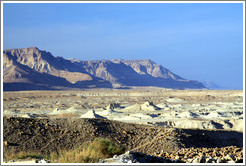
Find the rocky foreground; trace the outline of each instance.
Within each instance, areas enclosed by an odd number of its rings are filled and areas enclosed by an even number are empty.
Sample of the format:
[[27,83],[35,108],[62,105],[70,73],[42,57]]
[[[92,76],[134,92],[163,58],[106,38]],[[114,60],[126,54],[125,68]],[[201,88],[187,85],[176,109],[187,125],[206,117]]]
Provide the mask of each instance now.
[[151,155],[147,155],[143,153],[132,151],[128,151],[124,154],[120,155],[116,155],[111,158],[99,161],[101,162],[99,163],[243,163],[243,149],[241,148],[230,146],[231,147],[217,148],[188,148],[186,149],[184,148],[176,152],[172,153],[163,152],[158,155],[159,156]]
[[111,159],[102,160],[99,162],[121,162],[125,163],[144,162],[190,162],[194,163],[201,162],[219,163],[228,162],[243,162],[243,133],[234,131],[216,130],[181,129],[170,128],[166,127],[142,125],[112,121],[105,119],[64,118],[48,119],[26,118],[4,117],[3,135],[4,147],[4,159],[7,154],[14,154],[23,151],[41,152],[42,154],[46,154],[63,149],[73,149],[78,143],[85,144],[93,140],[98,137],[105,138],[125,147],[127,151],[131,151],[123,155],[115,156]]
[[[235,146],[229,146],[231,147],[217,148],[188,148],[186,149],[184,148],[178,151],[173,153],[169,153],[163,152],[156,156],[154,155],[148,155],[140,152],[132,151],[128,151],[124,154],[120,155],[114,155],[113,158],[105,159],[100,160],[99,163],[243,163],[243,148],[233,147]],[[5,163],[50,163],[50,161],[43,159],[39,160],[35,159],[31,159],[33,160],[17,160],[15,161],[13,160]]]

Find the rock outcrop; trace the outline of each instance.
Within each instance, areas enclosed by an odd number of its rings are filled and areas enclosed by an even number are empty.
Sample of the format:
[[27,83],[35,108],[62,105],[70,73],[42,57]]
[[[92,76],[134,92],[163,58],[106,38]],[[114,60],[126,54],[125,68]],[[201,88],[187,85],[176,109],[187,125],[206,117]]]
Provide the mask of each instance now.
[[227,147],[221,148],[183,148],[177,151],[172,153],[162,152],[160,154],[154,155],[149,155],[139,152],[132,151],[128,151],[124,154],[112,156],[114,157],[112,158],[101,160],[100,159],[99,163],[243,163],[243,148],[242,148],[231,146]]

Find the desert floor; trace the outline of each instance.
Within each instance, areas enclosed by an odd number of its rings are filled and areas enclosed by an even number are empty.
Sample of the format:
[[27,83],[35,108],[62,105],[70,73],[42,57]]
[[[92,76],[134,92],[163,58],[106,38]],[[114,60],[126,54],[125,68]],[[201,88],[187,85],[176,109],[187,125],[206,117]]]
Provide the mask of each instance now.
[[[243,100],[243,90],[177,90],[157,89],[153,88],[148,90],[144,89],[117,89],[113,90],[105,89],[101,89],[74,91],[34,91],[4,92],[3,97],[3,126],[4,141],[8,143],[4,148],[4,153],[16,153],[23,150],[42,151],[42,153],[48,153],[57,150],[58,147],[67,149],[72,148],[79,142],[83,143],[91,140],[96,137],[105,137],[125,146],[127,150],[132,150],[141,152],[147,154],[173,159],[182,152],[180,150],[188,154],[187,150],[194,151],[190,148],[221,148],[234,146],[231,149],[243,148],[243,133],[244,123]],[[241,162],[242,156],[242,149],[240,149],[240,155],[235,154]],[[186,161],[188,157],[178,158]],[[173,153],[172,157],[167,153]],[[223,155],[230,154],[228,152]]]

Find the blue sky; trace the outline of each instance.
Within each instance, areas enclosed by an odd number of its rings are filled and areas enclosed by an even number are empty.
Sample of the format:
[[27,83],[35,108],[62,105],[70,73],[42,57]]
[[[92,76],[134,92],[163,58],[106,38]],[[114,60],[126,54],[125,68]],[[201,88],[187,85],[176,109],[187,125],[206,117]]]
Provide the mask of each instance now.
[[194,80],[212,82],[228,89],[243,89],[243,3],[163,3],[153,4],[149,3],[107,4],[87,4],[81,3],[77,4],[59,4],[55,3],[43,4],[9,4],[5,3],[3,6],[3,49],[20,48],[35,46],[42,50],[50,51],[54,56],[61,56],[65,58],[72,58],[84,60],[115,59],[150,59],[184,78]]

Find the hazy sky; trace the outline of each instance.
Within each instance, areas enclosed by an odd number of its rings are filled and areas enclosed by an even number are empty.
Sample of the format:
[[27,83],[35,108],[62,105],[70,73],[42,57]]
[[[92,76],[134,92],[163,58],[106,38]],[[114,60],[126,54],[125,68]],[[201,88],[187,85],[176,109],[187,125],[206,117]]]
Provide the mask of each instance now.
[[72,58],[84,60],[115,59],[150,59],[184,78],[195,80],[212,82],[224,87],[231,89],[243,89],[243,3],[175,3],[141,4],[137,3],[125,4],[86,4],[82,3],[76,4],[5,4],[3,6],[3,49],[20,48],[35,46],[42,50],[50,51],[54,56],[61,56],[65,58]]

